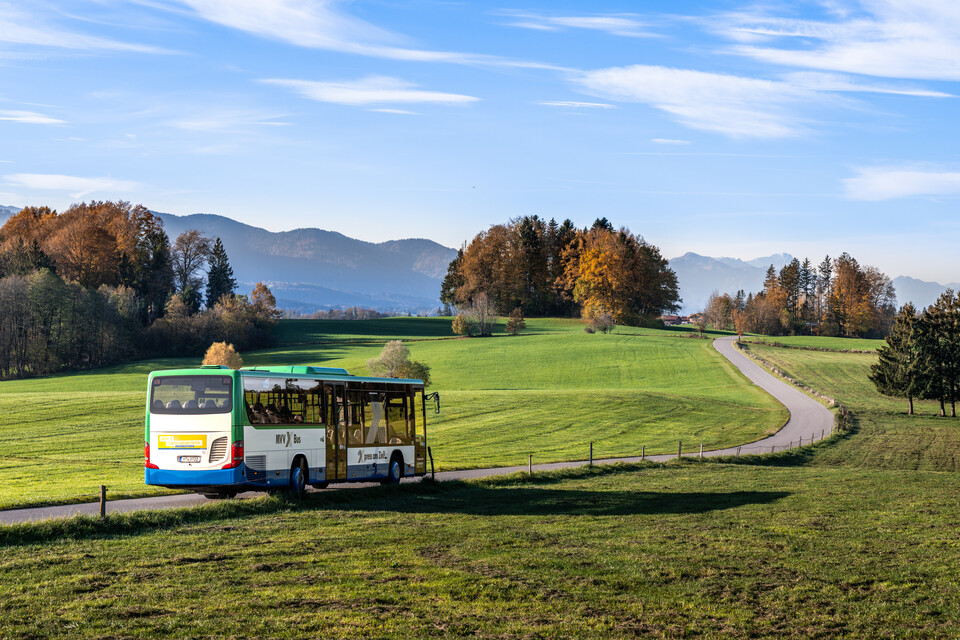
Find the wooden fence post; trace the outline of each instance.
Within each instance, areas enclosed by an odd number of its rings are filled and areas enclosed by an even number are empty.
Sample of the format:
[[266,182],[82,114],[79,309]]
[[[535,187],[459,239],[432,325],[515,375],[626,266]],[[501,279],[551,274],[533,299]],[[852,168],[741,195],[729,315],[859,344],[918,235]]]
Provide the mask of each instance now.
[[703,457],[703,444],[701,441],[699,451],[699,458],[702,459]]
[[593,443],[591,440],[589,450],[589,466],[593,467]]
[[100,517],[105,519],[106,515],[106,485],[100,485]]
[[641,454],[641,461],[642,463],[645,459],[645,445],[642,445]]
[[528,474],[532,476],[533,471],[532,468],[532,454],[528,454]]
[[682,450],[682,441],[678,441],[678,449],[677,458],[679,459],[681,458]]

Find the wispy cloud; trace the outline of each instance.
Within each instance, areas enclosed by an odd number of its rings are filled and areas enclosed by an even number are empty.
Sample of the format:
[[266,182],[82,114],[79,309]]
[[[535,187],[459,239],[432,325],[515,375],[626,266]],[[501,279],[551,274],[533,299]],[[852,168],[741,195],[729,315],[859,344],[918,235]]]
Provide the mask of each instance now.
[[816,72],[796,72],[783,75],[784,80],[794,85],[820,91],[892,94],[919,97],[946,98],[956,97],[952,94],[910,86],[887,84],[867,83],[843,74]]
[[436,103],[441,104],[465,104],[478,101],[479,98],[466,95],[418,89],[415,84],[396,78],[381,76],[370,76],[358,80],[334,82],[313,81],[290,79],[265,79],[260,82],[289,88],[304,97],[315,101],[356,106],[400,104]]
[[860,74],[880,77],[960,81],[960,4],[954,0],[865,0],[860,3],[860,11],[834,12],[825,20],[803,20],[779,17],[763,12],[739,12],[711,18],[710,27],[737,43],[728,50],[734,53],[781,65]]
[[95,192],[122,192],[134,190],[138,185],[134,182],[117,180],[110,177],[99,177],[91,178],[52,174],[41,174],[20,173],[5,175],[4,179],[10,184],[40,191],[54,191],[67,192],[71,198],[80,198]]
[[919,196],[960,196],[960,171],[943,171],[919,169],[912,167],[874,167],[857,169],[857,176],[843,180],[846,196],[852,200],[877,201]]
[[48,17],[60,13],[55,11],[42,11],[43,7],[37,7],[34,12],[28,13],[0,0],[0,42],[18,45],[29,45],[83,51],[110,51],[152,53],[170,53],[170,50],[143,44],[119,41],[86,34],[63,28],[51,22]]
[[570,101],[569,101],[540,101],[536,104],[553,107],[583,109],[609,109],[616,108],[615,105],[604,103]]
[[41,124],[52,125],[63,124],[66,122],[40,113],[29,111],[7,110],[0,110],[0,121],[7,121],[28,124]]
[[800,104],[816,101],[816,92],[786,82],[655,66],[635,65],[590,71],[574,76],[574,81],[587,93],[608,99],[642,103],[665,112],[681,123],[692,128],[721,133],[732,137],[776,138],[796,135],[805,130],[802,119],[795,112]]
[[402,61],[441,62],[472,65],[488,65],[537,68],[553,68],[548,65],[510,60],[494,56],[459,52],[427,50],[408,45],[407,39],[400,35],[380,28],[346,13],[341,7],[344,0],[190,0],[167,0],[181,6],[187,6],[199,18],[234,29],[298,46]]
[[286,126],[290,123],[278,120],[286,115],[254,110],[213,108],[200,111],[171,120],[169,124],[174,127],[189,131],[220,133],[228,133],[260,127]]
[[569,29],[580,29],[602,31],[612,35],[630,37],[656,37],[656,34],[648,30],[649,25],[630,14],[587,15],[583,16],[550,16],[541,14],[523,13],[511,13],[506,14],[514,21],[508,24],[515,27],[537,30],[550,31],[557,31]]
[[691,142],[687,140],[677,139],[654,138],[650,141],[655,144],[664,145],[682,146],[691,144]]

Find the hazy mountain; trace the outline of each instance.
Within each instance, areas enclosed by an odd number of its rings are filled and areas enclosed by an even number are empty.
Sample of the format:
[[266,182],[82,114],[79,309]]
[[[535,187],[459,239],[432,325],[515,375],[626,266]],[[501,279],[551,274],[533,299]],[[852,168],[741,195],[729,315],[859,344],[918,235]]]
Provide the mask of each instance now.
[[905,276],[900,276],[892,280],[897,294],[898,307],[910,301],[919,310],[936,302],[936,300],[946,289],[950,288],[955,292],[960,291],[960,284],[952,283],[944,285],[934,282],[928,282]]
[[740,288],[747,293],[756,292],[762,289],[767,268],[772,264],[778,270],[793,260],[793,256],[783,253],[746,261],[734,258],[714,258],[689,252],[681,256],[670,260],[668,265],[676,272],[682,300],[682,313],[687,314],[704,310],[708,299],[712,292],[735,294]]
[[21,210],[21,207],[5,206],[0,205],[0,226],[6,223],[7,220]]
[[271,232],[218,215],[198,214],[183,216],[159,213],[172,244],[184,230],[197,229],[209,237],[221,237],[241,289],[246,292],[258,281],[266,282],[282,307],[310,311],[322,308],[359,305],[383,310],[402,311],[432,310],[437,307],[441,281],[457,251],[425,239],[408,239],[374,243],[353,239],[339,233],[312,228],[281,232]]

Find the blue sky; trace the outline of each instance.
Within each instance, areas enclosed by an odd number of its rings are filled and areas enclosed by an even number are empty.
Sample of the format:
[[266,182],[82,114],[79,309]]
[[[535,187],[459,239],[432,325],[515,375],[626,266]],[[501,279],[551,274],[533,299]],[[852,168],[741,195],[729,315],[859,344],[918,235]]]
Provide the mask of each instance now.
[[960,201],[960,4],[952,0],[826,0],[803,2],[521,2],[256,0],[0,0],[0,204],[66,206],[78,200],[122,199],[174,214],[217,213],[273,230],[318,226],[370,241],[424,236],[455,247],[490,225],[529,213],[587,225],[601,215],[644,236],[670,258],[691,250],[706,255],[748,258],[784,251],[818,260],[845,251],[893,276],[904,274],[944,282],[960,280],[958,205]]

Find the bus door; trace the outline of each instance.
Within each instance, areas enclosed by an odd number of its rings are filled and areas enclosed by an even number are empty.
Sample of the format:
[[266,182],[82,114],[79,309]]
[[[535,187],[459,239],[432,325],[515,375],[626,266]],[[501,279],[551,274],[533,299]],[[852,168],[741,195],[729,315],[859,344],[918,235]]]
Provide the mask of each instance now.
[[332,385],[326,384],[323,389],[327,400],[327,435],[326,442],[327,452],[326,481],[343,480],[347,479],[347,439],[346,414],[344,400],[344,393],[345,389],[343,385]]
[[412,400],[413,408],[410,422],[413,432],[413,440],[415,445],[414,462],[414,472],[417,474],[426,474],[426,459],[427,455],[426,438],[426,408],[423,388],[413,388]]

